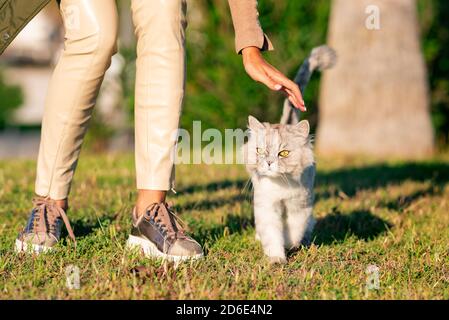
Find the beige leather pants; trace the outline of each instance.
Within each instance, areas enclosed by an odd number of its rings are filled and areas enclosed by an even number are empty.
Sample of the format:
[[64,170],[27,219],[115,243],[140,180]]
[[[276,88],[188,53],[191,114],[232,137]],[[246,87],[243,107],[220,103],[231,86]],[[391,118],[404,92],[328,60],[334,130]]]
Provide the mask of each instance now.
[[[54,200],[65,199],[68,195],[81,147],[104,74],[111,62],[111,57],[116,51],[116,44],[118,17],[115,0],[62,0],[61,7],[66,33],[65,48],[51,80],[43,118],[41,142],[38,160],[36,184],[36,194],[43,196],[49,196]],[[186,5],[184,0],[132,0],[133,20],[137,37],[137,68],[135,98],[135,153],[137,184],[137,189],[162,190],[172,189],[173,179],[173,162],[172,155],[175,142],[174,134],[178,127],[184,91],[185,73],[185,49],[184,45],[186,21],[185,16]]]

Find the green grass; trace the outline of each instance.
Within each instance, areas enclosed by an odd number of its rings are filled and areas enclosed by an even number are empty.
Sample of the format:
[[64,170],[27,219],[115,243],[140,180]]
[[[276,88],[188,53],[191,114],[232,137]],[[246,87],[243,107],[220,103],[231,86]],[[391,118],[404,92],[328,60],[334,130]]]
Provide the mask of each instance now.
[[[264,257],[259,243],[255,241],[249,192],[242,192],[248,177],[241,166],[181,166],[177,168],[178,194],[170,197],[195,238],[204,246],[207,255],[203,260],[174,268],[171,264],[148,260],[135,253],[126,251],[124,245],[130,226],[130,214],[134,197],[134,165],[132,156],[95,156],[85,154],[81,159],[72,190],[70,218],[79,241],[76,252],[68,241],[63,241],[53,253],[37,256],[18,255],[11,250],[18,231],[23,227],[31,207],[35,162],[19,160],[0,162],[0,299],[222,299],[449,299],[449,155],[442,155],[425,162],[397,162],[380,163],[370,160],[318,159],[315,214],[318,219],[313,246],[290,253],[286,266],[270,266]],[[72,264],[78,266],[81,272],[81,287],[78,291],[66,288],[65,268]],[[379,268],[380,286],[379,290],[366,290],[366,268],[372,263]]]

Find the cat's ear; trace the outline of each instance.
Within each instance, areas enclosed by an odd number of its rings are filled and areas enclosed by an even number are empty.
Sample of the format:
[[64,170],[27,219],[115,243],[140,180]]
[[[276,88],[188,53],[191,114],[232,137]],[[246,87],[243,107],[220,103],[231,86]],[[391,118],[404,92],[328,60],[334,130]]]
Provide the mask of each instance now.
[[307,138],[310,132],[310,125],[308,121],[307,120],[303,120],[294,126],[297,128],[297,132],[302,136]]
[[264,129],[264,125],[258,120],[254,117],[250,115],[248,118],[248,127],[253,130],[262,129]]

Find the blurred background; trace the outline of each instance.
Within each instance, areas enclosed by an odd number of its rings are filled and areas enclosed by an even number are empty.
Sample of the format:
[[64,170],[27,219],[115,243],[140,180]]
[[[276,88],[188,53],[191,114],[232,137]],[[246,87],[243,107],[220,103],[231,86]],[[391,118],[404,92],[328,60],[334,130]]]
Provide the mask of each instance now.
[[[305,94],[308,112],[301,116],[311,122],[319,153],[355,156],[362,154],[378,157],[422,158],[447,148],[449,141],[449,31],[447,24],[449,17],[449,2],[445,0],[317,0],[311,1],[289,0],[258,0],[261,23],[275,46],[276,51],[266,54],[268,61],[292,78],[312,48],[327,43],[335,49],[339,57],[337,67],[314,77]],[[241,59],[234,51],[234,35],[227,0],[188,0],[189,25],[187,31],[188,72],[186,97],[181,126],[190,131],[193,120],[202,120],[202,128],[245,128],[248,114],[253,115],[264,121],[277,122],[280,117],[283,97],[252,81],[244,72]],[[41,122],[47,85],[62,47],[63,31],[56,3],[52,3],[29,24],[0,59],[0,158],[35,157],[38,150]],[[135,45],[129,0],[119,0],[120,22],[119,53],[114,58],[103,85],[84,148],[90,152],[131,151],[133,144],[133,117],[135,62]],[[365,11],[372,4],[379,9],[379,28],[373,30],[365,24],[373,12]]]

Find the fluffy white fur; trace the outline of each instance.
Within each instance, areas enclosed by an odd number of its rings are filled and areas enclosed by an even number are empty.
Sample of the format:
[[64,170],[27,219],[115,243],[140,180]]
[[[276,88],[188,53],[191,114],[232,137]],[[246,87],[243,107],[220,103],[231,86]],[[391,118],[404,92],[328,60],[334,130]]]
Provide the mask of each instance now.
[[[299,114],[286,98],[280,124],[260,123],[255,117],[249,116],[250,138],[244,146],[244,150],[247,166],[254,188],[254,210],[257,238],[261,241],[265,253],[273,263],[286,263],[285,249],[297,247],[302,243],[308,243],[311,239],[311,235],[315,222],[312,214],[314,197],[313,190],[315,174],[315,166],[311,140],[309,133],[310,127],[308,121],[299,121]],[[298,70],[295,80],[303,93],[314,71],[331,68],[335,65],[337,57],[335,51],[327,46],[321,46],[314,49]],[[281,157],[280,152],[287,150],[289,153],[287,157]]]
[[[309,242],[315,221],[312,215],[313,207],[313,189],[315,173],[315,167],[313,153],[309,133],[309,125],[308,121],[302,121],[295,125],[274,125],[267,123],[261,123],[251,115],[249,119],[250,137],[244,148],[247,164],[247,169],[250,174],[254,189],[254,210],[257,239],[261,241],[265,253],[272,263],[286,263],[285,249],[297,247],[303,242]],[[287,157],[282,157],[278,154],[286,149],[289,153]]]

